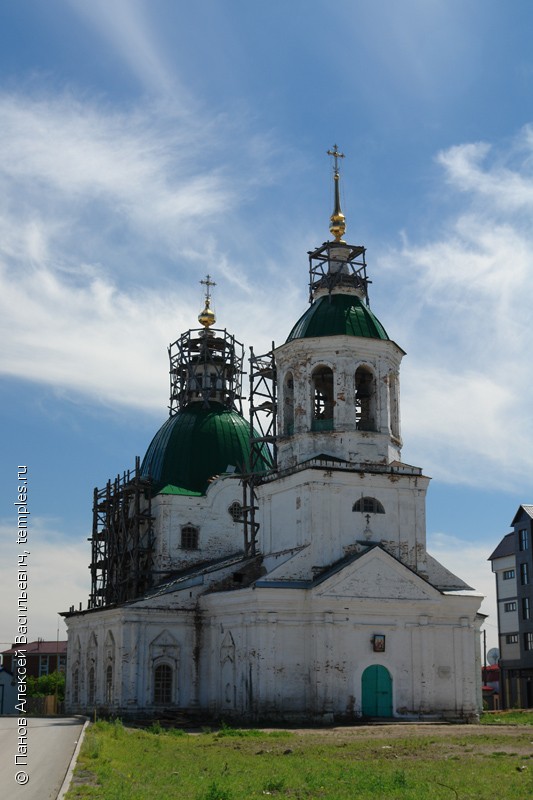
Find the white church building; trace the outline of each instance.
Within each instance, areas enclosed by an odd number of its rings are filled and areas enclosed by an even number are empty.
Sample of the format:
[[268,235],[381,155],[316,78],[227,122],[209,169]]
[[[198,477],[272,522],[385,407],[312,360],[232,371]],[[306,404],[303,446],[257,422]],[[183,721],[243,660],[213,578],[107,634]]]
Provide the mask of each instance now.
[[480,596],[426,552],[426,493],[430,478],[401,460],[400,363],[405,352],[392,340],[369,307],[365,247],[346,244],[339,195],[338,150],[334,149],[335,208],[329,225],[333,238],[309,254],[310,303],[282,343],[266,356],[250,355],[250,422],[243,417],[240,403],[244,348],[225,330],[218,330],[210,302],[211,279],[206,278],[206,304],[198,319],[202,327],[185,333],[169,347],[171,383],[170,415],[135,468],[95,492],[89,607],[64,613],[68,627],[67,708],[74,713],[98,710],[119,715],[189,714],[246,721],[329,722],[374,718],[432,718],[475,719],[481,710]]

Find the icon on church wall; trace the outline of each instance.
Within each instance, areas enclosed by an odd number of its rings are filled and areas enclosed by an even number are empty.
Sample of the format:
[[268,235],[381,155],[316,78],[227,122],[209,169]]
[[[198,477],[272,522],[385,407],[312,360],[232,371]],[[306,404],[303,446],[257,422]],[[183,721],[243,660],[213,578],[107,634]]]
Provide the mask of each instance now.
[[373,652],[385,652],[385,635],[374,635],[372,640],[373,646]]

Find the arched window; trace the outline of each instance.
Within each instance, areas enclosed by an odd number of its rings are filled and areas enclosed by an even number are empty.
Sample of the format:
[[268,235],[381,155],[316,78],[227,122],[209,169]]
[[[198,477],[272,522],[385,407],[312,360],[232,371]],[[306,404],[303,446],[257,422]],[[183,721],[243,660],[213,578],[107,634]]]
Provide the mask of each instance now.
[[108,665],[106,669],[105,695],[106,700],[106,704],[111,705],[113,701],[113,669],[111,665]]
[[356,512],[367,513],[379,513],[384,514],[385,512],[384,508],[380,501],[375,498],[371,497],[363,497],[353,505],[352,511]]
[[159,664],[154,671],[154,704],[158,705],[169,704],[172,702],[172,693],[173,675],[172,668],[166,664]]
[[72,677],[72,702],[76,704],[80,703],[79,702],[79,669],[80,668],[76,667],[73,672]]
[[284,382],[284,400],[283,405],[284,423],[284,433],[291,436],[294,432],[294,382],[292,373],[288,372],[285,377]]
[[357,430],[368,431],[376,431],[375,382],[373,373],[367,368],[362,366],[357,369],[355,376],[355,394],[356,426]]
[[320,366],[314,369],[312,375],[313,399],[313,409],[312,430],[316,431],[333,429],[333,411],[334,403],[333,380],[333,372],[331,368],[324,366]]
[[88,675],[88,701],[89,705],[94,704],[95,700],[95,688],[96,690],[95,681],[95,671],[94,667],[90,667]]
[[228,512],[232,518],[236,522],[243,520],[243,507],[238,501],[234,501],[228,508]]
[[196,550],[199,546],[199,529],[192,525],[186,525],[181,528],[181,548],[188,550]]

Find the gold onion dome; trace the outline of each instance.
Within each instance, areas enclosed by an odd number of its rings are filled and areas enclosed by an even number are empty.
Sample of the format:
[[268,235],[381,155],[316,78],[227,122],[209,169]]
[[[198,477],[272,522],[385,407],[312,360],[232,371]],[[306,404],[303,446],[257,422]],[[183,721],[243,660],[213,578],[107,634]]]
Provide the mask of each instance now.
[[198,319],[199,323],[207,329],[208,328],[213,325],[216,321],[215,313],[213,311],[210,307],[210,298],[206,297],[205,306],[201,313],[199,314]]

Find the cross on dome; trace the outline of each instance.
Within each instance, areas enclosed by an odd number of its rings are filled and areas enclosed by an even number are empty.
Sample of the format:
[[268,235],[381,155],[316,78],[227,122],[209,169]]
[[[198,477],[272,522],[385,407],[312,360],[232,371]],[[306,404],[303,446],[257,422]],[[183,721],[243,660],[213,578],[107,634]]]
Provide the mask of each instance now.
[[338,158],[344,158],[345,154],[339,152],[338,149],[337,144],[334,143],[333,150],[327,150],[327,154],[334,157],[334,169],[335,173],[339,173],[338,164]]
[[216,318],[214,313],[210,306],[211,300],[211,295],[210,291],[211,287],[216,286],[216,282],[211,280],[211,276],[207,274],[205,279],[200,280],[200,284],[205,285],[206,289],[205,296],[205,304],[204,308],[198,317],[198,321],[203,325],[206,330],[216,322]]
[[210,287],[218,285],[213,280],[212,282],[210,274],[207,274],[205,279],[200,280],[200,284],[205,285],[206,287],[206,299],[210,298]]

